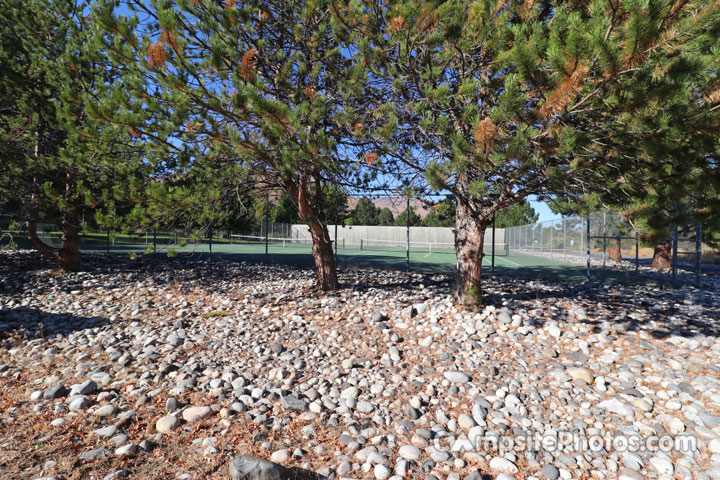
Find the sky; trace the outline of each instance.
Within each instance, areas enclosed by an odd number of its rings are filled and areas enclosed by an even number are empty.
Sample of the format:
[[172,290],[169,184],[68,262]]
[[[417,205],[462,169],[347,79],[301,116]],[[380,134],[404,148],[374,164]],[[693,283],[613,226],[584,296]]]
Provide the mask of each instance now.
[[535,196],[530,196],[529,200],[532,207],[539,216],[539,222],[555,219],[560,219],[562,215],[553,213],[549,206],[543,201],[538,201]]

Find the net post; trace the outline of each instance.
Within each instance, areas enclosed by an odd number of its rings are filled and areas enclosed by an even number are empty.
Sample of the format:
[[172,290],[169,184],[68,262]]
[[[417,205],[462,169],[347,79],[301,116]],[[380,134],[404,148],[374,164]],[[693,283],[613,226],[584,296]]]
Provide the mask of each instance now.
[[496,217],[495,213],[493,213],[492,224],[492,237],[491,260],[491,273],[494,274],[495,272],[495,249],[496,221]]
[[696,281],[696,286],[699,287],[700,285],[700,278],[702,266],[702,226],[700,222],[696,222],[696,267],[695,271]]
[[587,217],[587,222],[586,220],[587,226],[586,242],[587,254],[587,281],[590,282],[590,271],[591,267],[590,254],[590,246],[591,230],[590,215],[588,212]]

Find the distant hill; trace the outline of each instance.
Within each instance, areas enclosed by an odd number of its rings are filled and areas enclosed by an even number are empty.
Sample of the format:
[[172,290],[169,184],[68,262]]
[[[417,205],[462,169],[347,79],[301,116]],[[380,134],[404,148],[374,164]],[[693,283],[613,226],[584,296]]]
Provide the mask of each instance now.
[[[378,198],[372,199],[374,204],[380,209],[389,208],[395,218],[405,210],[407,201],[405,197],[380,197]],[[414,207],[415,211],[421,218],[425,218],[429,212],[429,210],[420,199],[411,199],[410,203],[411,207]],[[350,211],[354,210],[360,198],[350,197],[348,199],[348,207]]]

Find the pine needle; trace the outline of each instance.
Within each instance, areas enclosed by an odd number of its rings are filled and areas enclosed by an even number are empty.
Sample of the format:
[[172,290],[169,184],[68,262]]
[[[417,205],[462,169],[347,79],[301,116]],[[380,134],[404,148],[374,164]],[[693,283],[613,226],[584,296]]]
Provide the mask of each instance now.
[[163,67],[167,60],[167,53],[164,46],[163,42],[156,42],[149,45],[147,49],[147,54],[148,64],[152,67]]
[[497,133],[498,128],[489,117],[486,117],[477,124],[475,131],[475,138],[478,149],[482,144],[485,154],[492,150],[491,149],[493,141]]
[[582,88],[583,80],[589,70],[587,66],[580,64],[575,69],[572,74],[565,79],[550,95],[539,109],[538,113],[539,119],[546,119],[563,111],[570,102]]
[[256,62],[258,51],[254,49],[249,49],[243,56],[241,63],[241,69],[240,74],[242,78],[246,81],[250,81],[254,77],[256,70]]

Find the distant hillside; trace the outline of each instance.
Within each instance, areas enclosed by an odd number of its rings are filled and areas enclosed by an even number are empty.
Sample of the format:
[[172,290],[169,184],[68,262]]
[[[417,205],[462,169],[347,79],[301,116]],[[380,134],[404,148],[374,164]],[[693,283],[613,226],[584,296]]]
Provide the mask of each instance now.
[[[389,208],[395,218],[404,211],[406,207],[406,198],[402,197],[381,197],[373,199],[373,203],[380,209]],[[411,207],[414,207],[415,211],[421,218],[425,218],[429,212],[429,210],[420,199],[411,199],[410,203]],[[360,198],[348,197],[348,207],[350,211],[354,210]]]

